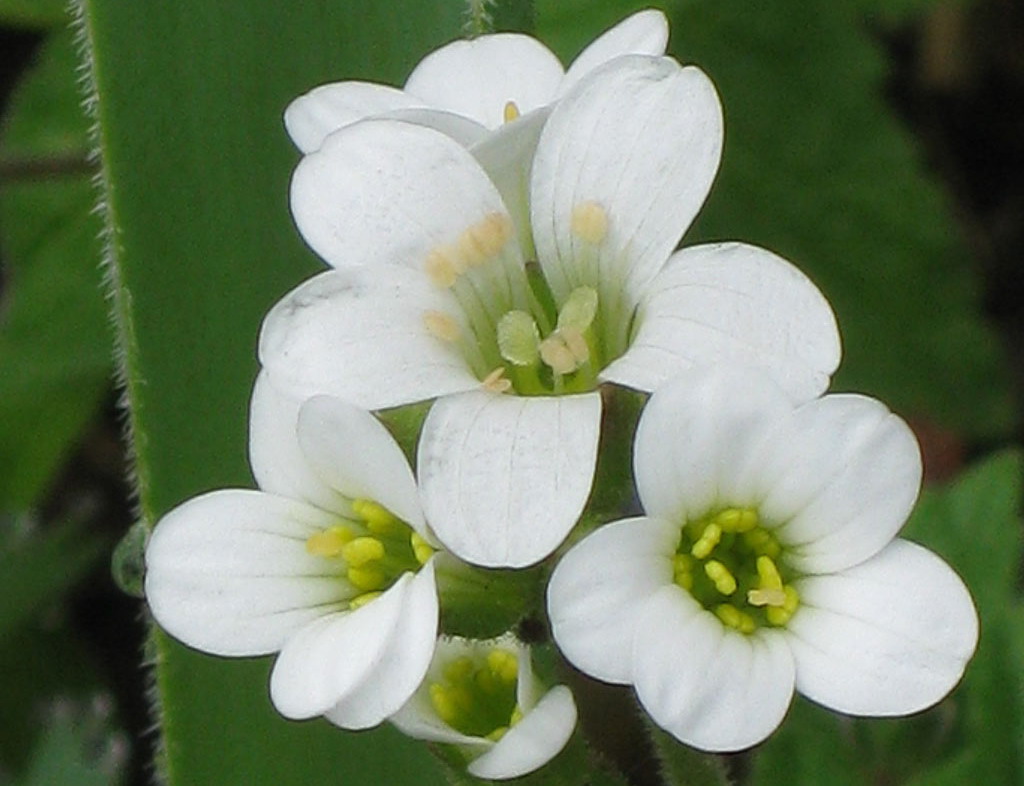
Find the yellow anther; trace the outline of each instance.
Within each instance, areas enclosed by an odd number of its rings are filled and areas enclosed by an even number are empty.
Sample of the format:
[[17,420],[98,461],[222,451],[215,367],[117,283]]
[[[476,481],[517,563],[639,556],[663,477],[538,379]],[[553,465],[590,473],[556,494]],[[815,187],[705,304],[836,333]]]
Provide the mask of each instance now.
[[383,506],[373,500],[365,499],[357,499],[352,502],[352,507],[354,514],[365,522],[369,531],[375,534],[382,535],[393,534],[401,530],[402,522]]
[[482,389],[496,393],[503,393],[509,390],[512,386],[511,381],[504,377],[505,371],[504,367],[499,366],[489,373],[481,383]]
[[722,533],[721,527],[716,524],[712,523],[706,526],[703,531],[700,538],[695,542],[691,548],[691,554],[699,559],[706,558],[720,542]]
[[518,661],[514,653],[501,649],[493,649],[487,654],[486,661],[488,668],[506,682],[513,682],[517,679],[518,669]]
[[773,560],[768,555],[762,555],[757,558],[756,565],[759,581],[760,588],[767,589],[781,590],[783,586],[782,578]]
[[608,227],[608,214],[601,205],[593,201],[585,201],[576,205],[571,214],[570,224],[571,232],[589,244],[596,245],[602,242],[607,235]]
[[451,724],[459,717],[459,711],[452,699],[451,692],[443,685],[439,683],[431,683],[428,690],[432,705],[439,718],[446,723]]
[[766,529],[760,528],[756,528],[744,533],[744,540],[753,551],[758,554],[770,557],[774,559],[781,553],[781,548],[776,540]]
[[443,341],[449,343],[454,343],[460,337],[461,329],[458,322],[452,317],[442,312],[433,310],[424,312],[423,320],[424,325],[430,334]]
[[716,560],[710,560],[704,564],[704,572],[713,583],[718,591],[725,595],[731,595],[736,591],[737,583],[735,578],[724,564]]
[[379,560],[385,556],[386,551],[383,543],[375,537],[363,536],[352,539],[342,547],[341,555],[350,567],[361,567],[372,561]]
[[453,286],[459,275],[459,271],[450,251],[440,248],[435,248],[428,254],[425,264],[425,270],[428,276],[435,285],[442,288],[449,288]]
[[505,726],[499,726],[485,736],[486,739],[497,743],[508,731],[509,727]]
[[464,269],[481,266],[488,257],[478,239],[475,224],[461,233],[456,243],[457,253],[460,262]]
[[338,525],[318,532],[308,537],[305,544],[307,553],[315,556],[326,557],[335,557],[342,553],[343,548],[354,537],[354,533],[348,526]]
[[757,511],[750,509],[744,509],[741,514],[741,520],[737,528],[737,532],[746,532],[751,530],[758,526],[759,518]]
[[435,553],[435,549],[418,533],[414,531],[410,534],[410,543],[415,557],[421,565],[426,564]]
[[555,333],[542,341],[539,348],[541,358],[545,364],[551,367],[554,372],[561,375],[565,375],[577,371],[578,363],[573,353],[559,334]]
[[713,520],[719,524],[724,532],[747,532],[755,528],[758,523],[758,516],[756,511],[749,509],[729,508],[720,512]]
[[760,589],[752,589],[748,591],[747,596],[748,603],[754,606],[783,607],[786,597],[783,589],[767,588]]
[[774,606],[767,608],[765,613],[767,619],[770,624],[778,626],[785,625],[792,617],[799,605],[799,596],[796,590],[792,586],[788,585],[783,588],[785,597],[782,606]]
[[365,605],[379,597],[384,593],[380,591],[371,591],[369,592],[365,592],[357,596],[350,600],[349,605],[349,610],[355,610]]
[[734,606],[730,604],[720,604],[714,608],[715,615],[728,627],[736,630],[742,633],[748,634],[753,633],[756,629],[756,624],[752,617]]
[[465,679],[474,671],[474,663],[472,659],[466,656],[453,659],[446,664],[443,670],[443,676],[450,682],[457,682]]
[[567,327],[558,331],[560,334],[567,348],[579,366],[585,363],[589,360],[590,354],[589,347],[581,332],[575,328],[571,327]]
[[487,215],[479,222],[475,224],[468,230],[477,246],[486,257],[493,257],[500,253],[513,234],[514,226],[511,219],[508,215],[497,212],[492,212]]
[[520,112],[516,103],[510,100],[505,103],[503,114],[504,123],[512,122],[520,117]]
[[384,589],[387,582],[384,572],[378,567],[370,565],[361,567],[351,567],[347,570],[346,575],[347,580],[357,589],[366,592],[374,591]]
[[693,561],[689,555],[680,554],[676,554],[673,559],[673,565],[674,583],[686,590],[692,589],[693,585],[692,567]]

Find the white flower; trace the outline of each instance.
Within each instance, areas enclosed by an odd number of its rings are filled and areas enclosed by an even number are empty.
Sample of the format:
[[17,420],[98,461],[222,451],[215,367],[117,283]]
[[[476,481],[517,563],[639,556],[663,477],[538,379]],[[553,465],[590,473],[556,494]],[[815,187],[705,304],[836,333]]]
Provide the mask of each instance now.
[[553,109],[536,145],[526,202],[513,210],[471,154],[440,132],[403,122],[370,119],[344,127],[300,163],[292,181],[292,210],[302,236],[335,270],[318,275],[286,296],[264,320],[259,358],[276,382],[300,395],[332,394],[372,410],[438,397],[424,425],[417,462],[427,516],[445,547],[469,562],[487,566],[526,566],[547,556],[574,526],[591,489],[601,415],[599,383],[612,382],[647,391],[696,363],[733,360],[762,367],[793,394],[809,398],[824,390],[839,358],[839,339],[832,312],[820,292],[793,266],[765,250],[731,242],[672,251],[705,198],[718,166],[723,134],[720,101],[705,74],[668,58],[633,55],[616,58],[583,78]]
[[714,751],[739,750],[763,740],[781,722],[795,689],[813,701],[847,714],[888,716],[912,713],[934,704],[956,685],[977,643],[977,616],[965,585],[939,557],[915,544],[895,537],[917,499],[921,470],[918,447],[907,425],[875,400],[855,395],[830,395],[798,405],[760,373],[718,370],[692,374],[655,392],[641,418],[634,453],[636,483],[646,515],[601,527],[574,547],[556,567],[547,593],[554,638],[569,660],[590,675],[609,682],[633,684],[640,701],[654,721],[687,744]]
[[555,101],[586,74],[603,63],[623,54],[663,55],[668,40],[668,24],[663,12],[647,9],[630,16],[595,40],[578,56],[566,73],[557,57],[539,41],[523,34],[505,33],[484,35],[471,40],[457,40],[427,55],[412,72],[403,89],[359,81],[346,81],[319,86],[291,103],[285,113],[285,125],[296,146],[304,153],[315,152],[330,133],[361,119],[388,114],[430,124],[472,145],[486,137],[488,131],[500,128],[515,115],[528,114]]
[[397,444],[373,415],[337,400],[320,396],[302,405],[275,391],[264,376],[257,380],[252,401],[250,447],[252,466],[261,490],[222,489],[190,499],[160,519],[146,548],[146,597],[156,620],[170,634],[198,650],[222,656],[257,656],[279,651],[269,686],[275,707],[288,718],[308,718],[323,714],[346,729],[376,726],[406,701],[423,677],[431,659],[438,630],[438,605],[432,554],[413,476]]
[[518,777],[538,769],[557,755],[570,739],[576,723],[577,713],[571,692],[564,685],[546,689],[533,674],[529,649],[509,635],[496,640],[480,641],[454,637],[439,639],[432,664],[423,683],[406,704],[391,720],[405,734],[419,739],[456,746],[468,761],[468,772],[476,777],[499,780]]

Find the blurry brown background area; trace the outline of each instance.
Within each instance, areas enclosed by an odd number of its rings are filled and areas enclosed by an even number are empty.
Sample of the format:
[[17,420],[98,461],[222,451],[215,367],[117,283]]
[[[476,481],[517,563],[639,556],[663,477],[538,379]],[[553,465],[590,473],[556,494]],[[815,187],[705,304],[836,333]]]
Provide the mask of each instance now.
[[[919,140],[926,161],[950,195],[958,224],[972,252],[970,260],[983,281],[984,309],[1004,340],[1022,410],[1024,383],[1024,3],[1019,0],[981,0],[938,7],[913,22],[895,29],[867,27],[889,59],[890,71],[885,87],[887,100],[910,134]],[[142,667],[143,632],[138,601],[119,592],[111,579],[108,560],[102,559],[76,590],[60,600],[38,624],[66,630],[82,643],[103,683],[65,707],[59,694],[42,706],[32,708],[42,722],[53,712],[70,712],[82,717],[100,714],[108,728],[124,730],[98,747],[97,753],[126,772],[126,784],[148,783],[151,752]],[[87,517],[91,530],[104,533],[111,547],[132,523],[132,512],[115,390],[111,390],[102,409],[79,440],[34,516],[41,527],[72,512]],[[946,479],[974,455],[999,446],[968,444],[956,432],[917,422],[930,479]],[[31,32],[0,28],[0,102],[5,106],[13,85],[31,62],[42,38]],[[14,161],[0,161],[0,178],[10,179],[59,175],[60,167],[85,167],[84,150],[82,159],[56,163],[56,174]],[[0,293],[3,297],[3,266],[0,258]]]

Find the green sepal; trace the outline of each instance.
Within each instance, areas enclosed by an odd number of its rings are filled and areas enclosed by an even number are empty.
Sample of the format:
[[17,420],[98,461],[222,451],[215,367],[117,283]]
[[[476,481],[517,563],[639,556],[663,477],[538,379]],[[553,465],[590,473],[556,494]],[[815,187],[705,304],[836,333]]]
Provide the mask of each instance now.
[[440,604],[440,626],[444,634],[479,639],[494,638],[512,629],[520,621],[542,607],[543,597],[542,569],[538,567],[520,570],[482,568],[465,564],[450,554],[441,552],[434,560]]
[[132,525],[116,546],[111,556],[111,574],[118,588],[127,595],[142,599],[145,595],[144,591],[145,561],[144,554],[149,535],[149,526],[145,521],[139,521]]
[[722,758],[716,755],[699,751],[681,743],[648,719],[647,723],[648,733],[652,742],[662,779],[666,786],[729,786],[732,782]]

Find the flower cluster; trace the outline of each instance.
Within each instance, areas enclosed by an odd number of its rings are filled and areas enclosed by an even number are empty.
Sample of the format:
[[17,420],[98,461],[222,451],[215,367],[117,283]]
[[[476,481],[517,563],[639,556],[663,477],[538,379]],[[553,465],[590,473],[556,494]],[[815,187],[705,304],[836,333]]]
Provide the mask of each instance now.
[[[424,58],[401,90],[358,81],[324,85],[295,100],[285,114],[287,130],[303,155],[291,183],[291,207],[298,231],[330,268],[286,294],[264,319],[251,411],[250,460],[259,490],[219,490],[187,501],[158,522],[147,549],[146,597],[159,624],[186,644],[222,656],[278,653],[269,688],[275,707],[288,718],[326,717],[343,728],[367,728],[388,719],[406,734],[434,742],[473,776],[518,778],[555,758],[575,732],[577,706],[555,667],[535,668],[529,647],[511,633],[522,617],[547,624],[560,653],[581,671],[607,682],[631,685],[651,719],[684,742],[712,752],[743,749],[762,740],[781,722],[795,690],[843,713],[881,715],[912,713],[941,699],[958,681],[977,641],[977,617],[966,589],[949,567],[925,549],[895,537],[918,496],[921,459],[907,425],[871,398],[824,393],[840,359],[838,330],[827,300],[795,266],[766,250],[738,242],[675,248],[710,190],[722,152],[723,111],[705,73],[663,55],[669,30],[661,13],[644,10],[593,42],[566,71],[548,49],[526,35],[496,34],[450,44]],[[648,396],[632,449],[641,516],[596,507],[595,467],[602,452],[615,451],[604,403],[616,388]],[[488,605],[508,607],[494,583],[505,573],[548,584],[488,636],[458,628],[459,605],[469,603],[488,624]],[[376,411],[431,401],[416,438],[415,473]]]

